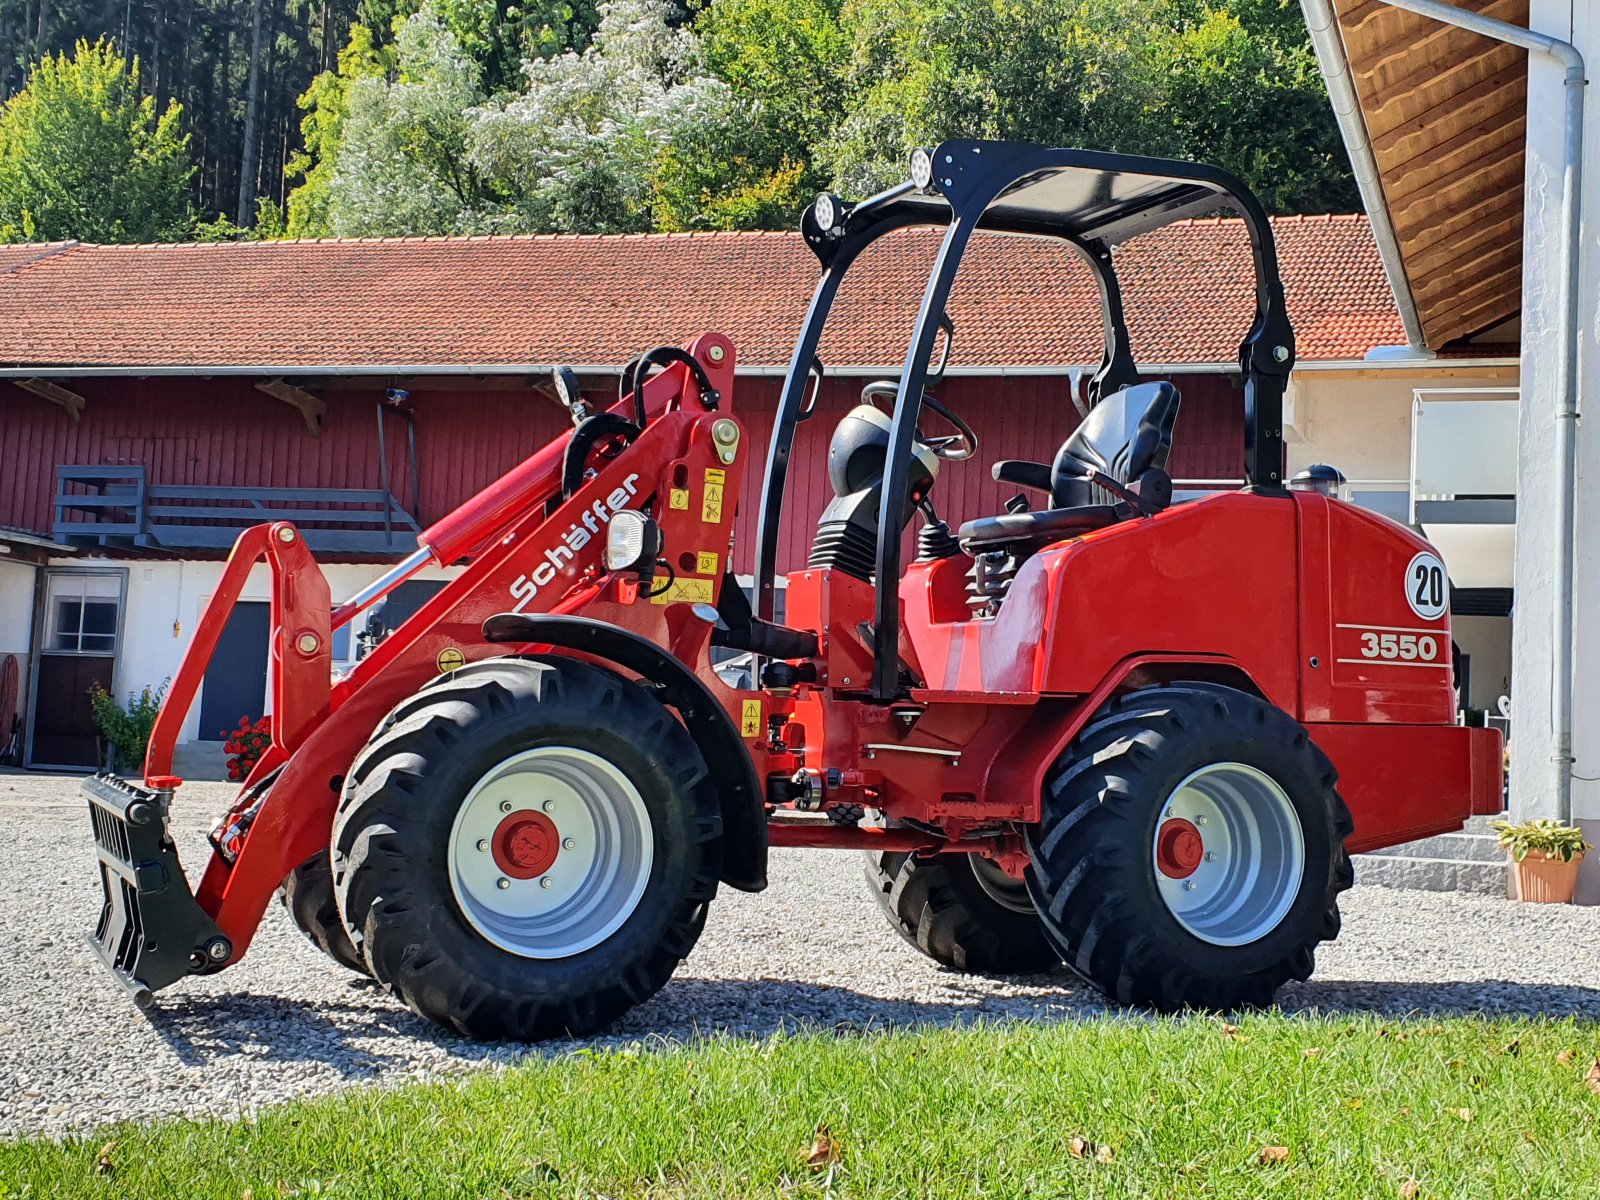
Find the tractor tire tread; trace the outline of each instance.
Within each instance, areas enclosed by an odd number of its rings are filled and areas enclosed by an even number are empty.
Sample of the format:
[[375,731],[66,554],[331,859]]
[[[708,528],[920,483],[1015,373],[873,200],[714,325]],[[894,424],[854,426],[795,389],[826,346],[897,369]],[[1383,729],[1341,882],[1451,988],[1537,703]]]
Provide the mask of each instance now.
[[922,859],[910,854],[867,852],[864,856],[868,886],[891,927],[913,948],[951,970],[984,974],[1035,974],[1060,968],[1060,958],[1040,930],[1037,915],[1016,913],[984,894],[968,863],[951,854]]
[[[1308,978],[1314,966],[1314,944],[1338,934],[1338,897],[1354,880],[1344,841],[1354,827],[1348,810],[1336,791],[1337,771],[1297,721],[1254,695],[1218,685],[1187,683],[1137,691],[1113,699],[1085,725],[1057,762],[1045,784],[1043,821],[1029,830],[1029,888],[1068,967],[1120,1003],[1170,1011],[1194,1009],[1228,1010],[1266,1005],[1286,981]],[[1326,797],[1326,840],[1330,844],[1323,878],[1309,881],[1319,895],[1317,912],[1305,916],[1297,943],[1273,960],[1246,971],[1197,971],[1177,961],[1169,951],[1172,937],[1190,938],[1175,921],[1155,919],[1137,908],[1129,894],[1148,854],[1150,770],[1219,723],[1242,737],[1269,743],[1297,763],[1304,778],[1313,781]]]
[[[574,659],[511,657],[481,660],[437,678],[395,707],[358,756],[345,783],[334,825],[333,875],[344,926],[378,983],[423,1016],[474,1038],[528,1041],[594,1034],[661,989],[698,940],[721,873],[721,816],[708,769],[684,727],[643,688],[599,666]],[[693,809],[686,817],[688,865],[659,935],[631,960],[608,969],[603,984],[577,995],[535,995],[467,974],[438,941],[439,929],[456,927],[439,920],[438,901],[416,903],[411,853],[425,827],[430,779],[455,750],[481,726],[539,716],[542,711],[610,730],[626,729],[628,742],[661,748],[657,764],[678,794],[689,798]]]

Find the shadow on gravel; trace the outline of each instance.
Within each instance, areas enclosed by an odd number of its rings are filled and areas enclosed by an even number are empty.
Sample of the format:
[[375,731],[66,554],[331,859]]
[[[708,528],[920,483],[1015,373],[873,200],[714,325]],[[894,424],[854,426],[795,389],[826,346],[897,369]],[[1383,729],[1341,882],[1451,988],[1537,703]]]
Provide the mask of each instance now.
[[344,1002],[242,993],[164,997],[144,1015],[151,1029],[161,1037],[185,1066],[202,1066],[223,1059],[242,1057],[270,1061],[323,1064],[352,1079],[375,1078],[393,1068],[414,1062],[416,1042],[429,1042],[460,1058],[487,1057],[493,1048],[467,1042],[401,1008],[387,1009],[362,1001]]
[[[1007,995],[963,984],[965,977],[952,974],[943,980],[949,1001],[883,999],[840,987],[785,980],[675,980],[648,1003],[624,1017],[603,1036],[533,1045],[475,1043],[436,1027],[401,1008],[385,1008],[365,999],[344,1002],[234,993],[167,998],[146,1016],[151,1026],[185,1065],[198,1066],[238,1056],[272,1062],[320,1064],[351,1080],[370,1079],[415,1064],[417,1042],[429,1043],[457,1062],[504,1061],[533,1053],[558,1054],[580,1045],[604,1046],[639,1040],[673,1042],[707,1036],[764,1037],[780,1032],[818,1032],[857,1037],[891,1029],[1020,1020],[1049,1023],[1086,1020],[1109,1013],[1138,1017],[1146,1014],[1109,1005],[1096,992],[1065,977],[1036,976],[1008,979],[1018,992]],[[1600,990],[1585,987],[1488,981],[1428,983],[1329,980],[1290,985],[1279,995],[1283,1010],[1312,1017],[1368,1013],[1386,1016],[1535,1016],[1600,1018]]]
[[1459,1016],[1478,1015],[1600,1019],[1600,989],[1572,985],[1518,983],[1498,980],[1418,982],[1313,980],[1284,987],[1278,999],[1283,1010],[1317,1015],[1372,1013],[1384,1015]]

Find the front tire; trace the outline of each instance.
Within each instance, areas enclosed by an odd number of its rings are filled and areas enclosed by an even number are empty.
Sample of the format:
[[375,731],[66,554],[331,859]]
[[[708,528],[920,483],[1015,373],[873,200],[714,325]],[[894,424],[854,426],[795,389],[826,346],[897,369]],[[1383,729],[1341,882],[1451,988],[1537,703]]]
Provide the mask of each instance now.
[[698,939],[720,874],[721,820],[706,764],[686,730],[646,688],[590,663],[553,657],[491,659],[465,667],[416,693],[396,709],[355,762],[334,824],[334,875],[340,911],[373,976],[423,1016],[474,1037],[526,1040],[595,1033],[660,989]]
[[1047,779],[1040,824],[1028,830],[1028,886],[1049,937],[1070,967],[1118,1002],[1169,1011],[1191,1008],[1223,1010],[1268,1004],[1282,983],[1311,976],[1315,947],[1339,932],[1338,895],[1354,881],[1344,843],[1354,825],[1335,788],[1336,772],[1299,723],[1259,698],[1221,685],[1187,684],[1136,691],[1117,699],[1088,724],[1058,760]]
[[344,925],[337,906],[329,852],[324,849],[292,871],[284,880],[279,891],[280,900],[296,926],[311,942],[342,967],[364,975],[371,974]]

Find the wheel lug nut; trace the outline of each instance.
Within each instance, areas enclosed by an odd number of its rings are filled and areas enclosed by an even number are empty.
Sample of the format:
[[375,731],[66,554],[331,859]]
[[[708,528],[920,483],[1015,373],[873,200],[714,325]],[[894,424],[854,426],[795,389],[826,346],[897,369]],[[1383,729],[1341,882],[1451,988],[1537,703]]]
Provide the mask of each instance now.
[[1187,880],[1184,884],[1185,891],[1195,891],[1197,886],[1193,880]]
[[546,813],[553,811],[555,806],[553,801],[547,800],[543,802],[542,808]]
[[541,878],[540,883],[541,888],[548,890],[554,886],[553,880],[548,876]]
[[511,884],[509,879],[501,876],[497,881],[497,887],[501,890],[506,890],[510,888]]
[[499,810],[503,813],[510,813],[512,810],[512,804],[508,801],[502,801],[499,806]]
[[1200,815],[1195,818],[1195,824],[1199,826],[1203,826],[1207,824],[1207,817]]
[[476,849],[480,852],[487,852],[489,849],[489,842],[486,840],[479,839],[476,844]]
[[575,848],[575,840],[569,837],[562,840],[562,849],[571,850]]
[[1209,862],[1216,861],[1217,856],[1215,852],[1211,851],[1207,851],[1205,854],[1205,860]]

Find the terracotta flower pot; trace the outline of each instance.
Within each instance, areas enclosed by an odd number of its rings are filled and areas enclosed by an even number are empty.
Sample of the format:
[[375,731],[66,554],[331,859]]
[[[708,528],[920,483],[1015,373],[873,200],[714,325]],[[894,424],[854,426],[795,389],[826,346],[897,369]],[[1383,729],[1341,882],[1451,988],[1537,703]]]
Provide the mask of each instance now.
[[1513,862],[1513,874],[1516,900],[1543,903],[1570,903],[1573,898],[1582,857],[1578,856],[1569,861],[1548,857],[1542,851],[1529,851],[1521,862]]

